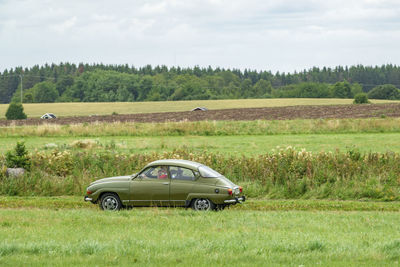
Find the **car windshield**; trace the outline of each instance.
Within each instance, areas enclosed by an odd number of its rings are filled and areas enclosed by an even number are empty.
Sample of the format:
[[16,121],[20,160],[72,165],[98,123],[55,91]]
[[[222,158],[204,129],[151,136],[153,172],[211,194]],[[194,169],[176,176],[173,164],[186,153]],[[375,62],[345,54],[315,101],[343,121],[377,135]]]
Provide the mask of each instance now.
[[221,174],[210,168],[206,166],[200,166],[199,169],[199,171],[202,177],[209,178],[214,178],[222,176]]

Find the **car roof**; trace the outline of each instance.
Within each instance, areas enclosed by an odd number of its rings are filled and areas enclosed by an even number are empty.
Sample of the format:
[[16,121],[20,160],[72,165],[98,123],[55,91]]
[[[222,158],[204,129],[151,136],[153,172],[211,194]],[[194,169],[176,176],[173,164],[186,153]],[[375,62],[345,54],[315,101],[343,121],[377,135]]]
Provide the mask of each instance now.
[[199,169],[197,168],[203,165],[203,164],[196,162],[187,160],[173,159],[162,159],[164,160],[159,160],[149,163],[146,167],[152,166],[167,165],[171,165],[193,169]]

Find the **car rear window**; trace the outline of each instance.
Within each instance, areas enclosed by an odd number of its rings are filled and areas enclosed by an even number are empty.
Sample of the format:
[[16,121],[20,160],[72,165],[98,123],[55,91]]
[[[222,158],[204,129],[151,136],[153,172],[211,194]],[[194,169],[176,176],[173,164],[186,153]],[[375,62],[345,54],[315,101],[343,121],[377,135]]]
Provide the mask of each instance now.
[[222,176],[221,174],[210,168],[206,166],[200,166],[199,169],[199,171],[202,177],[209,178],[214,178]]

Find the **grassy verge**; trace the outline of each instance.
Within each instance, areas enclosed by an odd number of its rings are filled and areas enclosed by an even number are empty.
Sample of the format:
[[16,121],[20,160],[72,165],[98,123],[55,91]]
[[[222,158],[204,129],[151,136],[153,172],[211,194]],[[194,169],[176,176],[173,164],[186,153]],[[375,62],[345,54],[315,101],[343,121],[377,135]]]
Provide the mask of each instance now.
[[[373,201],[349,201],[327,200],[318,200],[314,199],[310,200],[283,200],[261,199],[249,198],[244,204],[232,206],[228,210],[257,211],[387,211],[400,212],[400,202],[396,201],[391,202]],[[83,201],[83,195],[81,196],[68,196],[46,197],[20,197],[0,196],[0,209],[50,209],[54,210],[63,209],[99,209],[98,205],[94,205]],[[136,208],[134,209],[141,210],[153,209],[151,208]],[[176,208],[179,210],[183,208]]]
[[180,209],[159,209],[151,208],[129,210],[115,213],[83,209],[76,210],[18,209],[0,209],[0,266],[15,266],[26,265],[28,261],[30,266],[65,266],[74,265],[139,266],[225,266],[233,264],[243,266],[318,266],[392,266],[398,264],[400,253],[400,238],[399,213],[388,212],[276,211],[265,212],[240,210],[201,213]]
[[0,196],[0,209],[30,208],[49,209],[85,209],[98,208],[98,206],[87,203],[83,201],[83,194],[81,197],[77,196],[67,196],[45,197],[28,197],[30,196],[22,197],[18,197]]
[[120,123],[122,122],[63,125],[48,124],[36,126],[18,126],[0,127],[0,137],[88,137],[111,136],[135,136],[139,137],[148,136],[222,136],[245,135],[318,134],[370,133],[396,133],[400,132],[400,118],[370,118],[366,119],[319,119],[297,120],[269,120],[247,121],[206,121],[192,122],[186,121],[178,122],[156,123]]
[[[400,133],[356,133],[352,134],[316,134],[276,135],[216,136],[168,136],[160,137],[150,136],[146,137],[124,136],[102,136],[90,138],[68,137],[14,137],[0,138],[0,153],[3,153],[14,148],[17,141],[25,141],[26,147],[31,151],[52,151],[56,146],[59,150],[80,151],[89,150],[93,152],[98,152],[106,150],[113,150],[119,153],[151,153],[155,152],[159,153],[181,149],[189,149],[194,152],[205,153],[222,153],[225,155],[258,155],[268,153],[277,146],[284,147],[292,146],[300,150],[304,148],[308,151],[318,152],[323,151],[346,151],[350,149],[357,149],[362,152],[369,152],[371,151],[383,153],[387,151],[400,152]],[[87,148],[83,148],[86,144]]]
[[[224,100],[205,100],[183,101],[169,101],[147,102],[123,102],[101,103],[50,103],[24,104],[24,109],[28,117],[39,117],[48,112],[54,113],[58,116],[77,116],[100,115],[109,115],[115,112],[119,114],[149,113],[160,112],[189,111],[196,107],[206,107],[209,109],[222,109],[255,107],[272,107],[302,105],[326,105],[351,104],[354,99],[308,99],[291,98],[287,99],[246,99]],[[9,104],[0,104],[0,118],[4,118]],[[372,100],[372,103],[391,103],[397,101],[383,100]]]

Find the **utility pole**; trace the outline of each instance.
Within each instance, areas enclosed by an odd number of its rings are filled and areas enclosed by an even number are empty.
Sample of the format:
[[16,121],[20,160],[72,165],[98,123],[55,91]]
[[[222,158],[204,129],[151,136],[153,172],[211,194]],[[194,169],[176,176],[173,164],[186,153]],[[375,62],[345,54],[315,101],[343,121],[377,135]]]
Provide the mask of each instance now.
[[21,105],[23,102],[23,80],[22,82],[23,75],[22,74],[18,75],[20,76],[21,86]]

